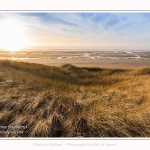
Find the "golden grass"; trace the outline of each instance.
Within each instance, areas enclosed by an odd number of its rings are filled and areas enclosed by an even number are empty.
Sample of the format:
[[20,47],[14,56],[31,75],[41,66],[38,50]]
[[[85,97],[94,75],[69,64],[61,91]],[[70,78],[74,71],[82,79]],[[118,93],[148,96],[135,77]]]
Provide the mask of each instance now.
[[116,69],[94,68],[88,68],[84,67],[80,68],[67,64],[60,67],[49,66],[12,61],[0,61],[0,126],[16,125],[27,126],[27,129],[23,130],[23,134],[0,134],[1,137],[150,137],[150,117],[149,119],[150,111],[150,67],[144,67],[128,69]]

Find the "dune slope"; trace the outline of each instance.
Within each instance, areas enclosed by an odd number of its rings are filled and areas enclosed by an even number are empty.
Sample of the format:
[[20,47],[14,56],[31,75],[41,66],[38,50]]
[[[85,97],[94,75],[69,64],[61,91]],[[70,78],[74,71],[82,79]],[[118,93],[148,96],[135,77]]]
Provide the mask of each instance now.
[[69,64],[64,65],[60,67],[40,65],[41,64],[26,63],[14,61],[0,61],[0,137],[150,137],[150,92],[150,67],[143,67],[128,69],[117,69],[76,67]]

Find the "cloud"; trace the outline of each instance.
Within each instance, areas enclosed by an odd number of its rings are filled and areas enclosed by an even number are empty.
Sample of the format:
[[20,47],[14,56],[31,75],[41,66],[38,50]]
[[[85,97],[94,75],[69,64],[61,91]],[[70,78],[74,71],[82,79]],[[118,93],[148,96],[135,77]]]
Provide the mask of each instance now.
[[102,46],[107,45],[111,46],[112,45],[145,45],[150,46],[149,42],[150,38],[150,13],[109,13],[99,12],[93,13],[89,12],[87,13],[83,12],[79,12],[74,13],[70,12],[66,13],[60,12],[54,13],[50,12],[42,13],[30,13],[26,12],[22,13],[16,13],[0,13],[0,21],[12,18],[24,25],[26,29],[26,33],[34,44],[55,45],[97,45]]

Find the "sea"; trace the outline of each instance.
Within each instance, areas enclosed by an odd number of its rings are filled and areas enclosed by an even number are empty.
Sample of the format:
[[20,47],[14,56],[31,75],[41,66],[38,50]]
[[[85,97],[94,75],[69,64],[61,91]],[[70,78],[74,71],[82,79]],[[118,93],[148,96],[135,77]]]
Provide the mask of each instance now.
[[125,46],[121,47],[115,46],[34,46],[30,47],[27,47],[23,49],[19,50],[15,50],[11,51],[2,49],[0,49],[0,60],[8,59],[9,60],[48,60],[52,59],[59,60],[71,59],[90,60],[100,60],[104,59],[113,60],[125,60],[132,59],[141,60],[145,60],[150,59],[150,48],[148,47],[131,47]]

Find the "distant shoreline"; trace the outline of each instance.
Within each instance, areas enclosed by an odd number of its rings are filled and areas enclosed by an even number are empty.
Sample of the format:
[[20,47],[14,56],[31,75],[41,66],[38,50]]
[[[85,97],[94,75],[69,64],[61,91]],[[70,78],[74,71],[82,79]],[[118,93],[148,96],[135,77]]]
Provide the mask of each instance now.
[[111,68],[130,68],[146,66],[150,66],[150,51],[116,51],[118,50],[112,51],[97,51],[99,50],[91,51],[83,51],[85,50],[79,51],[75,50],[69,51],[70,50],[62,51],[51,50],[51,51],[46,50],[36,51],[31,51],[27,50],[25,51],[15,51],[17,52],[9,51],[0,51],[0,60],[14,60],[24,62],[34,63],[48,65],[56,66],[60,66],[66,64],[71,64],[80,67],[90,67]]
[[[49,51],[150,51],[150,47],[140,46],[30,46],[26,47],[20,50],[21,51],[44,51],[42,50],[46,51],[48,50]],[[0,51],[6,51],[6,50],[0,47]]]

